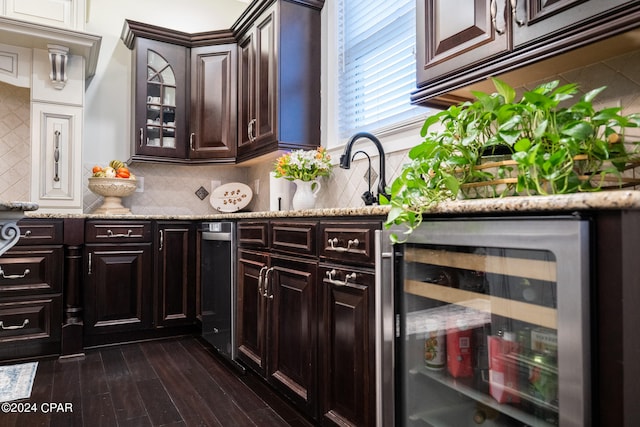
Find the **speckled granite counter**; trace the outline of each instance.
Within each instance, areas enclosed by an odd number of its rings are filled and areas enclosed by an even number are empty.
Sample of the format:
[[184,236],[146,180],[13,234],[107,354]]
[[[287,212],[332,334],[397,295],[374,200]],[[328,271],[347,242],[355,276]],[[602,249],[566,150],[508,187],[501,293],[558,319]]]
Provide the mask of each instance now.
[[[497,198],[454,201],[442,203],[428,213],[435,215],[460,215],[490,213],[501,214],[531,212],[562,212],[595,210],[634,209],[640,209],[640,191],[628,190],[606,191],[594,193],[581,193],[565,195]],[[386,216],[389,210],[389,206],[364,206],[345,208],[329,208],[289,211],[270,211],[225,213],[206,215],[174,215],[170,213],[143,215],[138,214],[118,215],[75,214],[27,213],[26,216],[37,218],[68,218],[72,217],[98,219],[156,219],[199,220],[281,218],[310,217],[378,216]]]

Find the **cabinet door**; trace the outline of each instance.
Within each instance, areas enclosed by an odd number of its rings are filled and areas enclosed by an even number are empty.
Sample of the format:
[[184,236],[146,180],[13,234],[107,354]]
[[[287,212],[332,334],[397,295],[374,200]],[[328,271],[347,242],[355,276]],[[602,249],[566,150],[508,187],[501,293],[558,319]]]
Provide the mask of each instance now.
[[257,252],[240,249],[238,253],[237,292],[237,330],[238,358],[248,366],[260,374],[265,375],[265,356],[264,351],[266,343],[266,307],[263,289],[263,278],[269,262],[269,257],[267,253]]
[[417,0],[417,23],[417,86],[422,86],[439,77],[449,75],[460,69],[510,50],[509,26],[511,22],[505,19],[507,0]]
[[319,353],[321,360],[320,377],[322,425],[346,425],[375,426],[375,341],[374,274],[369,271],[330,265],[323,265],[319,271],[321,303],[323,312]]
[[260,146],[276,141],[276,60],[276,35],[277,27],[275,7],[272,7],[256,21],[254,28],[239,42],[238,95],[239,102],[238,133],[238,154],[244,154],[251,151],[258,150]]
[[191,49],[191,100],[189,146],[189,158],[194,159],[221,158],[234,158],[236,151],[236,106],[237,102],[236,77],[237,52],[234,44],[200,47]]
[[195,320],[195,272],[196,268],[195,255],[195,242],[196,232],[195,225],[191,223],[159,223],[157,234],[158,241],[156,246],[157,274],[157,306],[156,321],[158,326],[173,326],[194,324]]
[[31,136],[33,142],[31,146],[31,200],[38,203],[41,211],[52,210],[58,212],[61,208],[68,212],[82,213],[82,142],[83,108],[61,105],[54,105],[47,103],[33,103],[31,111]]
[[125,244],[115,245],[86,245],[87,272],[86,273],[84,330],[87,335],[141,330],[150,328],[152,324],[152,274],[151,243],[130,245]]
[[512,3],[516,7],[511,11],[513,24],[513,36],[514,46],[517,47],[531,43],[544,36],[565,31],[572,27],[579,28],[583,26],[580,22],[624,4],[633,2],[629,0],[610,0],[606,1],[598,0],[520,0]]
[[135,92],[134,96],[135,120],[134,134],[132,138],[134,157],[150,156],[156,158],[185,158],[187,153],[186,145],[187,113],[186,115],[187,77],[186,72],[188,68],[187,57],[187,48],[172,44],[159,42],[137,37],[135,52]]
[[290,398],[299,408],[310,416],[315,416],[317,405],[317,394],[316,390],[317,378],[317,335],[316,284],[317,262],[313,260],[308,261],[297,258],[273,255],[266,283],[267,301],[270,313],[268,341],[268,381]]

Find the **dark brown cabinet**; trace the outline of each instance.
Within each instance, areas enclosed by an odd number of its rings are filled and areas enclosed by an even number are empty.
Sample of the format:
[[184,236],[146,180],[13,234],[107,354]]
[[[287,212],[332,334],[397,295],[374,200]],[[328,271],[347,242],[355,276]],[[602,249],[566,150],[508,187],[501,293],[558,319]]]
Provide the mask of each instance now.
[[[233,32],[238,34],[238,101],[237,154],[240,161],[281,149],[309,149],[320,145],[320,45],[320,10],[323,2],[300,2],[276,1],[256,18],[252,18],[252,13],[245,13],[234,25]],[[257,13],[263,2],[254,2],[252,12]]]
[[102,339],[117,339],[119,333],[145,330],[152,327],[153,319],[153,288],[151,222],[87,221],[85,232],[86,243],[85,248],[86,268],[84,288],[84,323],[85,345],[92,345]]
[[63,246],[63,220],[36,221],[27,219],[18,222],[21,236],[16,245],[0,257],[0,360],[6,360],[48,355],[56,355],[60,353],[61,343],[64,251]]
[[236,113],[237,109],[236,82],[237,52],[235,44],[224,44],[220,45],[206,46],[192,48],[190,53],[191,61],[191,97],[189,143],[189,159],[214,159],[231,161],[235,159],[236,151]]
[[[549,75],[562,70],[556,67],[565,67],[559,55],[638,27],[640,15],[640,0],[615,0],[604,2],[597,0],[563,0],[544,2],[533,0],[472,0],[472,7],[458,7],[458,3],[444,3],[433,0],[419,0],[416,5],[417,19],[416,57],[417,65],[417,88],[411,96],[412,102],[427,105],[443,106],[461,101],[461,97],[455,95],[457,90],[490,77],[526,66],[534,66],[544,59],[555,58],[554,69],[545,69]],[[607,55],[607,52],[589,52],[590,56]]]
[[134,79],[134,126],[132,134],[132,159],[181,163],[186,162],[234,162],[236,146],[236,50],[233,37],[229,32],[221,31],[191,35],[126,19],[122,37],[123,42],[132,50]]
[[[294,402],[298,408],[311,417],[316,417],[317,407],[317,289],[316,282],[318,261],[315,255],[315,222],[290,222],[286,223],[249,222],[241,221],[238,225],[239,246],[238,259],[238,319],[237,326],[238,359],[265,378],[268,382]],[[294,247],[307,249],[309,256],[295,256],[277,248],[287,248],[294,253]],[[268,247],[260,247],[261,238],[266,232],[271,238],[264,243],[270,242],[273,253],[269,254]]]
[[374,267],[375,243],[375,230],[381,229],[381,221],[323,221],[319,228],[320,265],[319,274],[320,302],[322,319],[319,334],[320,380],[320,410],[322,425],[339,426],[345,425],[376,426],[375,321],[375,272]]
[[186,119],[187,115],[187,49],[177,45],[139,38],[136,40],[135,71],[135,99],[134,103],[135,115],[135,125],[132,151],[137,156],[176,158],[185,158],[187,154],[185,136],[187,129]]
[[195,275],[197,266],[195,249],[196,239],[196,223],[188,222],[168,221],[170,222],[157,222],[156,239],[156,279],[157,301],[156,326],[161,327],[189,325],[194,324],[196,316],[196,298]]

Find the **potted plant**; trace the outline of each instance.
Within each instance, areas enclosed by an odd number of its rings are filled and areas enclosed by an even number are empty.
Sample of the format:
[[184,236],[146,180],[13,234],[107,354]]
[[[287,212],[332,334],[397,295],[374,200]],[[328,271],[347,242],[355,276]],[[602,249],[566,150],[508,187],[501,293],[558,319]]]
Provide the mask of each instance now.
[[[593,100],[605,87],[589,91],[577,102],[567,107],[561,106],[573,98],[578,91],[576,83],[560,86],[558,81],[547,82],[524,94],[517,102],[515,90],[507,84],[494,78],[495,93],[472,92],[477,100],[456,105],[427,118],[420,132],[424,141],[409,151],[410,163],[406,164],[399,175],[391,184],[391,198],[385,202],[392,205],[385,225],[401,224],[407,227],[408,234],[421,223],[423,214],[442,201],[468,197],[500,197],[509,195],[539,195],[572,193],[635,184],[635,180],[625,178],[621,173],[626,169],[634,166],[638,156],[636,144],[625,141],[625,128],[640,126],[640,114],[620,115],[620,108],[607,108],[597,111],[593,105]],[[487,156],[495,153],[506,154],[505,160],[482,164]]]

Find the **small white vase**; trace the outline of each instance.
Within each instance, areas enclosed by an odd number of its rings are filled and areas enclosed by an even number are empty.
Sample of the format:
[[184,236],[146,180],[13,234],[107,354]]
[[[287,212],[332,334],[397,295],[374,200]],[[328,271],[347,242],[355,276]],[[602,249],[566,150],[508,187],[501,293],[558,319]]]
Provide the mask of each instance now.
[[[304,181],[297,179],[293,181],[296,185],[296,191],[291,201],[293,209],[296,210],[313,209],[315,206],[315,200],[321,186],[319,181]],[[316,184],[314,189],[312,184]]]

